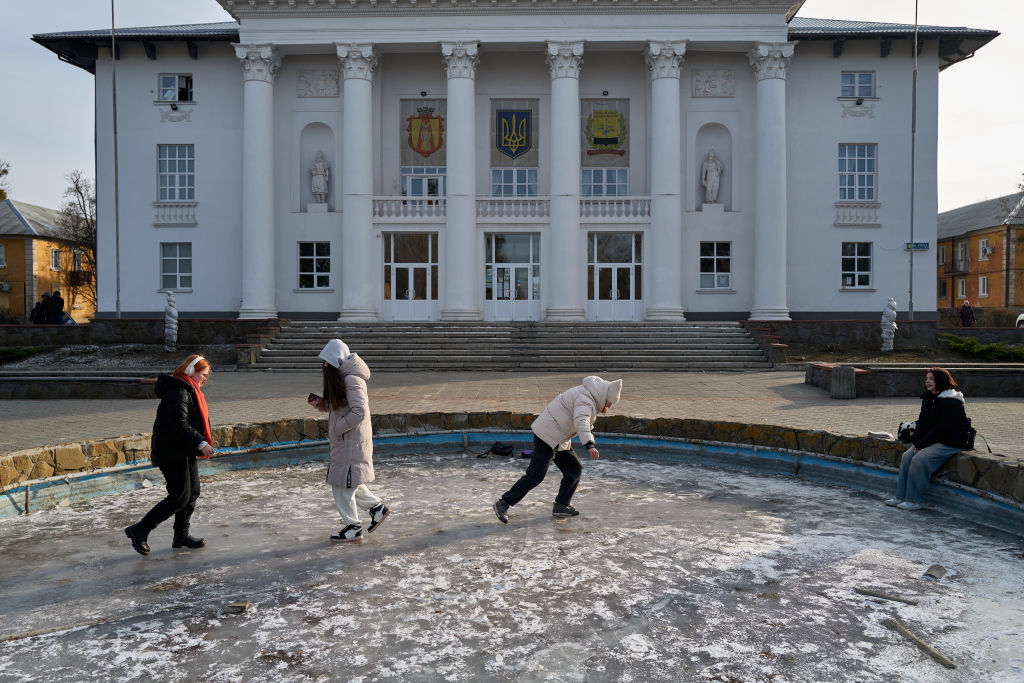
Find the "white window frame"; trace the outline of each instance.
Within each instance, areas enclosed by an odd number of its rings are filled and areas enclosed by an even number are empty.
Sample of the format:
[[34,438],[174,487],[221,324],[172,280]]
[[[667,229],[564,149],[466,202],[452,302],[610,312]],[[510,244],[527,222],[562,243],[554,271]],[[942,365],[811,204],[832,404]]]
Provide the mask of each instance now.
[[581,172],[581,197],[606,197],[627,196],[629,192],[629,167],[582,167]]
[[[877,99],[875,79],[875,71],[841,71],[840,88],[840,99]],[[863,76],[870,82],[865,85]]]
[[944,244],[938,247],[938,265],[945,265],[947,257],[947,248]]
[[969,244],[966,240],[958,243],[957,246],[957,265],[967,268],[969,263]]
[[[330,241],[298,241],[297,246],[297,286],[300,291],[330,290],[331,264]],[[313,251],[312,255],[303,255],[303,249],[304,245],[311,245]],[[312,286],[303,286],[303,276],[312,276]],[[326,270],[319,269],[325,259],[326,261]],[[326,253],[319,253],[321,247],[326,247]],[[309,261],[306,265],[312,267],[304,269],[304,261]],[[325,276],[327,282],[320,283]]]
[[72,250],[72,271],[83,271],[83,265],[84,255],[82,251],[78,249]]
[[50,271],[61,271],[61,258],[60,253],[61,251],[59,247],[50,247]]
[[[160,266],[159,270],[160,278],[160,291],[192,291],[194,282],[193,253],[191,242],[161,242],[159,252]],[[184,245],[188,247],[188,255],[181,255],[181,249]],[[174,278],[173,284],[169,285],[167,280],[168,276]],[[170,253],[166,247],[174,247],[174,253]],[[173,272],[167,268],[172,262],[174,266]],[[187,270],[183,269],[187,261]]]
[[965,299],[967,294],[966,289],[966,278],[962,277],[957,279],[957,299]]
[[978,251],[979,255],[978,260],[981,261],[987,261],[989,257],[987,252],[989,244],[989,239],[984,238],[979,240],[978,247]]
[[490,172],[491,197],[537,197],[537,187],[538,167],[491,167]]
[[[841,275],[842,289],[846,290],[861,289],[871,289],[873,285],[873,242],[843,242],[841,248]],[[853,246],[854,254],[848,254],[846,252],[849,245]],[[862,253],[862,247],[867,247],[867,254]],[[866,268],[864,262],[865,258],[867,260]]]
[[839,202],[877,202],[877,165],[878,147],[877,143],[839,143],[837,152],[839,188]]
[[948,298],[948,289],[947,280],[943,279],[939,281],[939,285],[938,294],[937,298],[943,300]]
[[[194,103],[193,80],[193,75],[189,73],[162,73],[158,75],[157,102]],[[185,89],[187,97],[183,98],[181,90]]]
[[158,168],[158,189],[157,196],[159,202],[195,202],[195,146],[191,144],[158,144],[157,154]]
[[[732,290],[731,273],[731,263],[732,255],[731,242],[725,241],[701,241],[699,249],[699,290]],[[705,250],[706,245],[711,247],[711,253],[706,255]],[[725,270],[718,270],[724,260]],[[706,285],[708,278],[710,278],[710,286]],[[705,267],[710,265],[710,269]]]
[[989,279],[988,275],[979,275],[978,284],[979,297],[983,297],[987,298],[989,295]]

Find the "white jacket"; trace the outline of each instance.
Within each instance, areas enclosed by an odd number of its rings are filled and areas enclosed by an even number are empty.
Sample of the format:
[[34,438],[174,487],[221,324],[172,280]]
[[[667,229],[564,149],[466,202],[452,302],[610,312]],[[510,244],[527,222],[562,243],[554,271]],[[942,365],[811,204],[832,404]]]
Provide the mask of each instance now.
[[595,440],[592,430],[599,413],[607,402],[614,403],[620,398],[622,379],[609,382],[597,376],[588,376],[583,379],[583,384],[572,388],[560,394],[550,402],[544,411],[531,425],[532,432],[554,450],[569,450],[573,436],[578,435],[580,443],[584,445]]

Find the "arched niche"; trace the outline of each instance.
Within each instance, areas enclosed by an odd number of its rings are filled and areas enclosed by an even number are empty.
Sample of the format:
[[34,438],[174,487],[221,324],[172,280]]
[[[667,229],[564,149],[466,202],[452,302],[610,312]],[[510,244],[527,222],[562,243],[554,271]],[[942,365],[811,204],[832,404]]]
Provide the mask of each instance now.
[[732,136],[728,128],[719,123],[707,123],[698,130],[695,142],[695,167],[696,171],[694,180],[696,187],[697,206],[700,211],[705,201],[705,187],[702,181],[704,164],[708,157],[709,150],[713,150],[723,169],[720,176],[718,193],[715,203],[723,205],[725,211],[732,211],[733,185],[733,179],[735,172],[732,155]]
[[312,191],[312,175],[310,170],[318,152],[322,152],[323,156],[329,167],[326,200],[328,211],[334,211],[339,199],[337,189],[340,169],[335,162],[335,136],[330,126],[320,122],[306,124],[300,135],[299,168],[299,183],[300,211],[308,211],[308,205],[318,202]]

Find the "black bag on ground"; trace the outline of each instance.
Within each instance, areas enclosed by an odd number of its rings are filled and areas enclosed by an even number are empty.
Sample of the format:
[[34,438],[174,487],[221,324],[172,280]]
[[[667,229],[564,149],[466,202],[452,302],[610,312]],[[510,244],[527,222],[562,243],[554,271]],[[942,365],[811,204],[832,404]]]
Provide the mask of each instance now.
[[489,452],[492,454],[502,456],[512,456],[514,453],[514,449],[512,445],[505,444],[499,441],[492,444]]

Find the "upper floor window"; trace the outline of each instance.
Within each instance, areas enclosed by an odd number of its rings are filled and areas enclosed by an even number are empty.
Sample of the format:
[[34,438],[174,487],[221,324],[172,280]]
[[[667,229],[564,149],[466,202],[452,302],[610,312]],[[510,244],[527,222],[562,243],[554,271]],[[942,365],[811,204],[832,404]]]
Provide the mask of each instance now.
[[843,289],[856,288],[870,288],[872,284],[871,280],[872,266],[872,242],[842,242],[842,250],[841,269],[842,285]]
[[525,167],[498,167],[491,169],[491,195],[495,197],[532,197],[537,195],[537,168]]
[[847,72],[843,71],[841,75],[841,97],[850,98],[872,98],[876,96],[875,85],[875,72]]
[[989,255],[994,251],[989,247],[989,241],[986,237],[985,239],[980,239],[978,248],[979,252],[979,261],[988,260]]
[[957,298],[966,298],[967,281],[966,278],[957,278]]
[[967,268],[969,257],[969,245],[967,241],[961,241],[956,244],[956,249],[957,253],[956,258],[958,270],[966,270]]
[[581,170],[581,195],[585,197],[616,196],[624,196],[628,194],[628,168],[611,168],[585,167]]
[[944,245],[938,247],[938,265],[945,265],[947,258],[947,247]]
[[158,150],[159,201],[193,201],[195,188],[194,145],[189,144],[181,145],[164,145],[160,144]]
[[189,102],[193,101],[193,80],[191,74],[160,74],[158,91],[159,101],[174,102]]
[[939,281],[938,294],[938,299],[946,299],[948,295],[947,290],[947,280],[944,279]]
[[401,196],[406,197],[427,199],[444,197],[446,193],[446,166],[401,166]]
[[7,264],[6,263],[6,256],[5,251],[6,245],[0,243],[0,268],[5,268]]
[[72,271],[83,271],[83,252],[77,249],[72,252]]
[[839,185],[839,201],[865,201],[872,202],[876,200],[876,166],[877,144],[873,143],[860,143],[854,144],[840,143],[838,151]]
[[50,253],[50,269],[56,271],[61,271],[61,254],[59,248],[51,248]]

